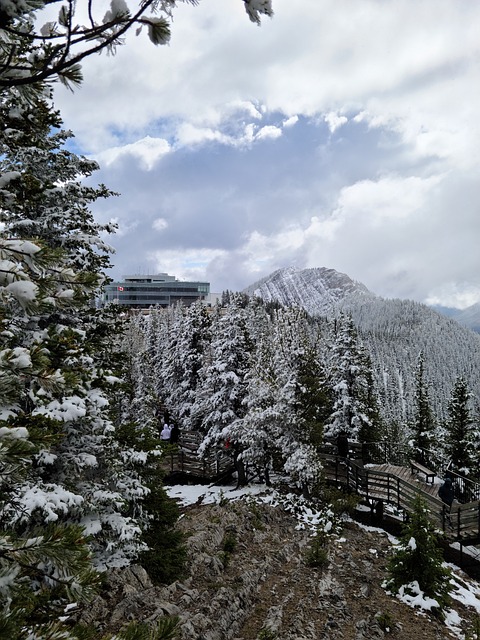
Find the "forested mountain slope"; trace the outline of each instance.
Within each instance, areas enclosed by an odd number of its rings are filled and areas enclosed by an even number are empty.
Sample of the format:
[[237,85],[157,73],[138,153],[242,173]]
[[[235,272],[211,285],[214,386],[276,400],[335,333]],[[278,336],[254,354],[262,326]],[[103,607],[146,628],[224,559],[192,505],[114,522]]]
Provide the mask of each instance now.
[[421,352],[425,358],[425,375],[433,410],[440,423],[444,421],[448,402],[456,379],[464,375],[478,405],[480,401],[480,336],[425,305],[408,300],[384,299],[374,295],[365,286],[334,270],[321,268],[300,270],[292,268],[275,271],[271,276],[248,287],[244,292],[270,302],[275,300],[284,305],[302,307],[314,316],[322,315],[332,319],[343,313],[350,315],[361,337],[371,356],[376,387],[382,401],[382,412],[385,417],[401,422],[411,419],[412,400],[414,393],[416,362]]

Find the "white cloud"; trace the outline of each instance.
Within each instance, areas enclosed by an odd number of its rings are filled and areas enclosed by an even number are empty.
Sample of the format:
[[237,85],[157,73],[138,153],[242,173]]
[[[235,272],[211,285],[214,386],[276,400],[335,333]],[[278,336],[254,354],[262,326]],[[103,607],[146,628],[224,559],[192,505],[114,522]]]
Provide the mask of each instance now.
[[147,136],[142,139],[130,144],[109,148],[102,151],[96,155],[96,159],[103,165],[108,166],[125,157],[130,156],[139,160],[141,166],[147,170],[151,170],[162,157],[171,151],[171,147],[166,140]]
[[[158,251],[159,266],[167,255],[172,273],[205,273],[228,288],[296,261],[301,266],[329,266],[350,274],[379,294],[420,299],[471,300],[478,294],[480,259],[476,240],[480,234],[478,170],[480,163],[479,3],[444,0],[418,0],[413,11],[409,3],[385,3],[374,0],[324,0],[274,0],[275,16],[257,28],[249,23],[240,0],[206,0],[197,7],[179,2],[170,47],[153,48],[146,38],[131,37],[114,58],[92,57],[84,63],[85,86],[73,95],[59,87],[55,91],[56,103],[85,153],[94,152],[105,168],[101,179],[114,189],[132,192],[130,209],[120,211],[121,231],[140,234],[157,227],[156,242],[169,241],[178,251]],[[190,267],[182,256],[197,256],[194,245],[200,232],[208,236],[198,264]],[[128,218],[143,215],[149,224],[135,226]],[[157,210],[159,193],[167,199],[166,206]],[[113,206],[125,208],[125,199]],[[143,246],[140,235],[135,246]]]
[[389,220],[400,220],[415,214],[425,203],[430,192],[441,180],[441,176],[434,176],[426,179],[415,176],[404,177],[398,176],[386,176],[376,180],[364,180],[343,189],[340,194],[338,209],[333,213],[334,217],[343,218],[346,223],[351,218],[361,216],[367,226],[378,226]]
[[257,133],[255,137],[260,140],[263,139],[275,139],[281,137],[283,131],[278,127],[268,125],[270,126],[265,126],[260,129]]
[[205,142],[217,141],[226,144],[231,144],[231,138],[218,131],[208,128],[201,128],[189,123],[183,123],[178,129],[177,134],[178,144],[187,146],[201,144]]
[[330,112],[324,115],[324,121],[328,124],[330,132],[333,133],[338,129],[344,124],[348,122],[348,118],[346,116],[342,116],[335,112]]
[[283,126],[287,128],[293,126],[297,123],[299,119],[297,115],[293,115],[285,120],[284,119]]
[[464,309],[480,301],[480,284],[448,282],[434,289],[426,299],[426,303],[430,305],[438,305],[447,306],[455,308]]
[[240,112],[245,112],[252,118],[260,120],[263,117],[261,112],[262,108],[260,105],[260,110],[253,102],[249,101],[240,100],[236,100],[226,105],[225,112],[227,115],[230,111],[231,113]]
[[146,257],[158,272],[166,272],[175,276],[181,280],[205,281],[206,277],[206,272],[210,263],[217,258],[222,258],[226,253],[222,250],[214,250],[202,248],[184,250],[179,248],[174,250],[166,250],[149,252]]
[[152,226],[154,230],[158,231],[162,231],[168,228],[168,221],[163,218],[158,218],[153,221]]
[[304,233],[299,225],[292,224],[278,233],[268,236],[257,231],[252,232],[245,242],[240,252],[244,256],[244,260],[252,265],[261,265],[261,268],[258,267],[254,270],[259,271],[266,268],[271,269],[276,262],[282,259],[282,256],[289,256],[302,247],[304,240]]

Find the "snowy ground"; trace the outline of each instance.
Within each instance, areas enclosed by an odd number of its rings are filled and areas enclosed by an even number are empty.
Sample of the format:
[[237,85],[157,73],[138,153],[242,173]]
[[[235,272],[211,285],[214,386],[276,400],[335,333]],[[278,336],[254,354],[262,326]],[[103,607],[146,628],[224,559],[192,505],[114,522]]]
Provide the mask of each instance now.
[[259,484],[248,486],[237,490],[234,485],[230,486],[213,486],[211,487],[203,485],[183,485],[165,486],[166,490],[169,496],[179,501],[182,505],[186,506],[199,502],[206,504],[218,503],[222,500],[226,499],[231,500],[236,500],[245,496],[256,496],[267,493],[271,493],[271,490],[264,485]]
[[[225,500],[236,500],[247,497],[275,505],[283,502],[285,497],[280,497],[276,491],[262,484],[257,484],[237,489],[233,486],[177,485],[165,487],[170,497],[178,500],[181,505],[186,506],[194,504],[208,504],[219,503]],[[451,598],[473,609],[480,615],[480,584],[465,575],[460,568],[451,564],[447,564],[453,573]],[[420,611],[429,611],[436,603],[424,595],[413,583],[409,590],[416,592],[413,596],[406,593],[397,597],[410,606]],[[304,506],[295,513],[299,520],[299,526],[315,528],[319,526],[327,526],[325,512],[316,512]],[[461,618],[453,608],[446,612],[445,624],[457,638],[464,640],[465,636],[460,630]],[[383,529],[358,525],[367,530],[384,533]],[[394,544],[399,542],[391,535],[389,540]]]

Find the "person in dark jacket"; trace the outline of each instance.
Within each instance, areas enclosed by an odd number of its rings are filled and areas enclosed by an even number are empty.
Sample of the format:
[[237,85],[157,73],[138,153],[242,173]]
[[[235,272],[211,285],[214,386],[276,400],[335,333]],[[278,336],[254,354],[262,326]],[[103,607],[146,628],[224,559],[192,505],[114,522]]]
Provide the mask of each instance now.
[[454,488],[452,480],[450,477],[447,477],[444,482],[439,489],[438,494],[442,501],[450,507],[451,507],[455,496],[454,493]]
[[347,458],[349,454],[349,443],[347,435],[345,431],[339,433],[337,440],[337,451],[339,457]]
[[170,443],[175,444],[177,444],[179,439],[179,429],[178,424],[174,423],[170,425],[171,429],[170,434]]

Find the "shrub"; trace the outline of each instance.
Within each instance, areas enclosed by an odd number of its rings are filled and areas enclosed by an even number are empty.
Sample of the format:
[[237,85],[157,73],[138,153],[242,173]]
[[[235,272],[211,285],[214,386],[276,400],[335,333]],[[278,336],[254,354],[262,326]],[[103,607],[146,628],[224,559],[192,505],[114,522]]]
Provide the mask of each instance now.
[[328,549],[327,542],[328,540],[327,535],[324,531],[318,530],[314,537],[311,545],[307,551],[305,557],[305,563],[310,567],[321,568],[325,567],[328,562]]
[[223,543],[223,552],[232,554],[235,550],[237,545],[237,540],[234,533],[230,531],[224,536]]
[[391,632],[394,625],[394,620],[392,616],[389,612],[383,612],[377,614],[375,618],[382,631],[385,633]]
[[329,502],[332,510],[336,516],[340,516],[344,514],[351,516],[353,515],[361,499],[357,494],[346,492],[329,486],[324,492],[324,497],[325,501]]
[[275,632],[268,628],[262,628],[257,637],[257,640],[275,640],[277,636]]

